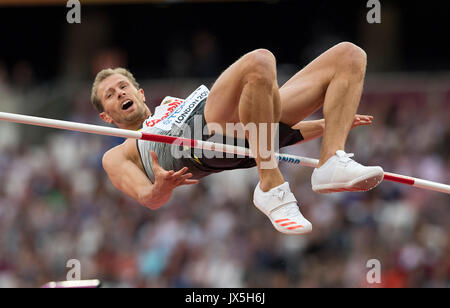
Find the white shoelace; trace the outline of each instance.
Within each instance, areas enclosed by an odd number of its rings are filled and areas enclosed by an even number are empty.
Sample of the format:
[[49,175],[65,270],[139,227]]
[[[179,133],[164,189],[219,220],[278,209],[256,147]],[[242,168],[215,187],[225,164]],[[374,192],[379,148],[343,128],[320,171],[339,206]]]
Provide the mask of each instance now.
[[354,161],[350,158],[354,157],[354,153],[346,153],[343,151],[337,151],[336,154],[339,158],[339,161],[349,164],[347,163],[352,162]]

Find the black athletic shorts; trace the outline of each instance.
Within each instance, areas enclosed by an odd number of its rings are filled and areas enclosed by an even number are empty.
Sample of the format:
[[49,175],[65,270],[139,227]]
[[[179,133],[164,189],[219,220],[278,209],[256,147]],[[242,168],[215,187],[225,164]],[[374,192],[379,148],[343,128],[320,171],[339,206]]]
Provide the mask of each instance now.
[[[195,168],[195,174],[201,174],[200,178],[211,173],[215,173],[227,170],[241,169],[255,167],[256,163],[254,159],[249,157],[229,157],[231,154],[222,153],[222,158],[215,157],[211,158],[206,158],[213,156],[211,151],[202,151],[198,149],[190,149],[190,158],[182,158],[184,164],[190,169]],[[280,122],[278,127],[279,131],[279,146],[280,148],[295,144],[304,139],[299,130],[293,129],[287,125]],[[249,148],[248,140],[240,140],[227,137],[220,135],[214,135],[214,139],[210,139],[211,136],[202,134],[202,141],[212,141],[220,143],[234,145],[236,146],[245,144],[245,148]],[[202,121],[202,128],[206,126],[206,122],[204,114],[204,108],[206,104],[206,99],[200,103],[185,122],[190,127],[190,131],[194,131],[194,119],[195,115],[201,115]],[[197,155],[199,150],[204,155]],[[188,138],[192,138],[192,136],[184,136]],[[217,152],[213,152],[217,155]]]

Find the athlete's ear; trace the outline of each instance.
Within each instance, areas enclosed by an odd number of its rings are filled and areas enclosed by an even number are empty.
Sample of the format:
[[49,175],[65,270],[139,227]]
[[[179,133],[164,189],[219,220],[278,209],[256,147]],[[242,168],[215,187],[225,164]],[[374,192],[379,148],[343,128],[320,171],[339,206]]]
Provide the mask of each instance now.
[[100,118],[105,122],[111,124],[112,124],[113,120],[112,119],[106,112],[103,112],[99,114]]
[[142,88],[137,91],[140,93],[144,103],[146,101],[145,96],[144,90]]

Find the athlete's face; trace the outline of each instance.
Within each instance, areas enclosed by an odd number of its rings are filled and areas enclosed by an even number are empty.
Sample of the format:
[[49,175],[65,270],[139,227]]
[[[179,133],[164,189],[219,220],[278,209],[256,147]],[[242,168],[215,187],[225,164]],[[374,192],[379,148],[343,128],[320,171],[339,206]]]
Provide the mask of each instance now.
[[101,82],[98,87],[97,94],[101,101],[104,109],[100,116],[105,122],[114,124],[121,128],[129,128],[139,127],[142,123],[150,114],[149,110],[145,103],[144,91],[141,89],[136,89],[126,76],[119,74],[113,74]]

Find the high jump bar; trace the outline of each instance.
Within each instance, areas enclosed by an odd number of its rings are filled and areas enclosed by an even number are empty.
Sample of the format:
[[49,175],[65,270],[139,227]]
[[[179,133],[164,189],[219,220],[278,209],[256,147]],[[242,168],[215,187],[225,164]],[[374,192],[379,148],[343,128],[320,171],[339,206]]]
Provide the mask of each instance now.
[[82,280],[60,281],[55,281],[49,282],[40,287],[42,288],[100,288],[101,286],[101,281],[97,279],[93,279],[91,280]]
[[[200,149],[253,157],[252,153],[248,148],[206,141],[178,137],[153,134],[137,131],[116,128],[89,124],[66,121],[16,114],[12,113],[0,112],[0,120],[24,124],[46,127],[103,135],[126,138],[181,145]],[[397,174],[388,172],[384,172],[384,180],[390,181],[415,187],[450,194],[450,185]],[[302,166],[313,167],[317,167],[319,162],[317,159],[286,154],[275,153],[275,157],[280,161]]]

